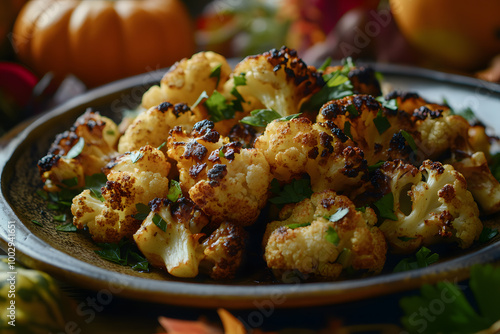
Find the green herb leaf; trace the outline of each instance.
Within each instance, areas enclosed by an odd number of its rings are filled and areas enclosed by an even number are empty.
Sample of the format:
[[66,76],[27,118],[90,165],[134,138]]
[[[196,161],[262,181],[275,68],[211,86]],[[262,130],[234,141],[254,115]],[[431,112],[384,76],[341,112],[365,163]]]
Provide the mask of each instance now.
[[106,133],[107,135],[114,136],[115,135],[115,131],[113,130],[107,130]]
[[324,104],[329,101],[342,98],[346,96],[353,95],[353,88],[352,84],[348,78],[346,74],[350,71],[348,69],[346,73],[341,72],[344,70],[338,70],[322,77],[326,83],[321,89],[320,91],[315,94],[305,103],[301,109],[308,110],[317,110]]
[[281,118],[281,114],[272,109],[257,109],[250,112],[251,116],[247,116],[240,120],[240,122],[246,124],[257,127],[264,127],[268,124],[272,122],[273,120]]
[[218,86],[220,81],[221,71],[222,64],[220,64],[218,65],[212,69],[209,77],[212,78],[214,77],[217,78],[216,85],[216,90]]
[[75,232],[77,231],[77,227],[70,222],[70,223],[60,225],[56,226],[56,230],[58,231],[67,232]]
[[296,229],[296,228],[309,226],[312,224],[309,222],[305,222],[307,223],[296,223],[287,225],[288,228],[292,229]]
[[159,145],[157,149],[160,150],[166,146],[166,142],[164,141],[160,146]]
[[122,239],[118,244],[114,243],[99,243],[98,246],[102,249],[94,252],[104,259],[116,263],[123,266],[129,266],[133,269],[139,271],[149,271],[149,264],[147,260],[143,257],[135,244],[131,241],[126,239]]
[[386,161],[380,161],[374,164],[375,165],[368,166],[369,173],[370,172],[372,172],[381,167],[385,162]]
[[346,107],[346,108],[350,115],[355,117],[359,115],[359,113],[355,105],[353,104],[351,104]]
[[357,210],[355,211],[358,211],[364,213],[366,212],[366,207],[359,207],[355,209]]
[[159,214],[155,214],[152,220],[154,224],[164,232],[166,232],[167,224],[167,223]]
[[171,180],[170,183],[169,187],[169,191],[167,197],[171,202],[176,202],[182,195],[182,190],[179,182],[175,180]]
[[335,245],[336,246],[338,246],[340,239],[336,230],[330,226],[329,226],[325,237],[327,241]]
[[59,214],[61,215],[57,215],[53,216],[53,220],[56,221],[61,222],[65,222],[67,218],[67,215],[65,214]]
[[277,195],[269,200],[272,204],[279,204],[277,205],[292,203],[297,203],[311,196],[313,192],[310,183],[310,179],[305,178],[297,180],[295,179],[290,183],[285,185],[279,193],[273,192]]
[[85,141],[83,137],[80,137],[78,141],[68,152],[64,158],[69,159],[73,159],[80,155],[82,151],[85,146]]
[[382,114],[382,110],[378,110],[380,111],[378,112],[376,118],[373,119],[373,121],[376,127],[379,134],[381,134],[388,130],[391,126],[391,125],[387,118]]
[[489,241],[495,237],[498,233],[498,231],[499,230],[486,227],[483,227],[483,229],[478,239],[479,242],[481,243],[485,243]]
[[35,225],[42,226],[43,226],[43,224],[39,222],[38,221],[33,219],[32,221],[31,219],[32,223],[34,223]]
[[301,113],[296,113],[298,114],[294,114],[282,117],[277,120],[279,121],[289,121],[296,118],[300,117],[303,114]]
[[135,219],[138,220],[144,220],[149,214],[151,210],[150,210],[149,206],[142,203],[138,203],[134,206],[136,206],[137,214],[131,216]]
[[[403,311],[402,323],[409,333],[428,333],[432,334],[443,333],[454,333],[458,334],[475,333],[488,329],[500,318],[500,291],[497,287],[500,279],[500,268],[489,265],[476,265],[471,268],[469,286],[480,314],[474,308],[458,286],[450,282],[440,282],[435,285],[425,285],[421,287],[419,295],[401,298],[400,305]],[[431,312],[439,304],[444,306],[439,306],[439,314]],[[426,315],[432,316],[432,322]]]
[[416,252],[414,256],[409,257],[402,260],[396,265],[393,271],[398,272],[406,271],[426,267],[438,261],[439,259],[439,254],[433,253],[427,247],[422,247]]
[[374,203],[375,207],[378,209],[380,217],[383,218],[392,220],[397,221],[398,219],[396,215],[394,213],[394,197],[392,193],[393,192],[390,192]]
[[96,198],[100,200],[103,203],[105,199],[102,195],[101,188],[105,186],[107,181],[107,176],[103,173],[98,173],[90,176],[85,176],[85,188],[89,189],[91,193],[91,196]]
[[234,85],[235,87],[240,86],[246,85],[246,80],[245,73],[240,73],[240,75],[234,76],[233,77]]
[[325,71],[328,66],[330,66],[331,62],[332,62],[332,58],[331,57],[327,57],[323,63],[317,70],[318,71]]
[[382,107],[395,111],[399,109],[398,108],[397,100],[395,99],[386,100],[383,96],[380,96],[375,98],[380,104],[381,102]]
[[144,153],[138,150],[130,153],[130,157],[131,161],[133,164],[140,160],[144,155],[142,154]]
[[208,99],[209,97],[206,91],[203,91],[195,102],[191,107],[191,111],[192,110],[200,104],[203,99]]
[[414,153],[417,153],[418,149],[415,142],[413,138],[409,133],[404,130],[400,130],[400,132],[407,142]]
[[78,177],[74,177],[74,178],[62,180],[62,182],[66,187],[70,188],[74,187],[78,185]]
[[36,192],[36,194],[40,196],[43,200],[47,201],[49,200],[49,196],[47,192],[41,189],[37,189]]
[[500,181],[500,151],[492,156],[490,165],[489,166],[490,170],[492,174],[496,179]]
[[340,220],[346,216],[349,212],[349,208],[343,207],[345,208],[338,208],[336,212],[330,216],[325,216],[324,218],[329,220],[331,222],[336,222]]
[[350,138],[352,141],[353,137],[352,139],[351,128],[351,123],[348,121],[347,120],[344,124],[344,131],[343,129],[344,134]]
[[336,262],[342,264],[342,265],[344,268],[351,265],[352,252],[350,249],[346,248],[344,248],[340,254],[338,256]]
[[226,99],[220,92],[214,91],[212,95],[204,102],[209,114],[210,114],[210,118],[213,122],[217,122],[222,120],[234,118],[235,111],[232,106],[226,103]]

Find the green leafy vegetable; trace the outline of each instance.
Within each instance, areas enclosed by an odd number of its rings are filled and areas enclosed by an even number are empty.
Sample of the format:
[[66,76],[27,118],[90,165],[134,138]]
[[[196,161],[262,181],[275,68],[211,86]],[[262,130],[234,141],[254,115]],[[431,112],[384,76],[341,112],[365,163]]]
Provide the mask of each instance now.
[[408,333],[427,333],[431,334],[444,333],[451,333],[462,334],[475,333],[490,328],[500,317],[500,290],[497,285],[500,280],[500,268],[489,265],[476,265],[471,268],[469,284],[474,300],[472,304],[478,307],[473,307],[468,299],[462,292],[460,287],[450,282],[440,282],[435,285],[425,285],[421,287],[419,295],[402,298],[399,302],[404,314],[401,320]]
[[350,115],[355,117],[359,115],[359,113],[355,105],[353,104],[351,104],[346,107],[347,111],[349,111]]
[[56,221],[61,222],[65,222],[67,218],[67,215],[65,214],[59,214],[61,215],[57,215],[53,216],[53,220]]
[[34,219],[30,221],[32,221],[32,223],[34,223],[35,225],[42,226],[43,226],[43,224]]
[[85,176],[85,187],[90,190],[92,196],[98,199],[102,202],[104,202],[104,198],[102,195],[101,188],[105,186],[107,181],[107,176],[103,173],[98,173],[90,176]]
[[154,224],[164,232],[166,232],[167,224],[167,223],[159,214],[155,214],[152,220]]
[[131,153],[130,154],[131,162],[134,163],[135,163],[141,159],[144,156],[142,152],[140,151],[135,151]]
[[150,210],[149,206],[142,203],[138,203],[135,205],[138,212],[138,213],[134,215],[132,215],[133,218],[137,220],[144,220],[149,214],[151,210]]
[[66,187],[70,188],[74,187],[78,185],[78,177],[74,177],[74,178],[62,180],[62,182]]
[[483,227],[483,229],[478,239],[479,242],[481,243],[485,243],[489,241],[495,237],[498,233],[498,231],[499,230],[486,227]]
[[300,117],[303,114],[301,113],[296,113],[298,114],[294,114],[282,117],[277,120],[279,121],[289,121],[296,118]]
[[145,258],[141,255],[135,244],[131,241],[126,239],[122,239],[118,244],[114,243],[99,243],[98,246],[102,249],[94,252],[104,259],[116,263],[123,266],[131,266],[133,270],[142,271],[149,271],[149,264]]
[[195,102],[191,107],[191,109],[193,109],[199,105],[203,99],[208,99],[209,97],[206,91],[203,91]]
[[382,110],[378,110],[380,111],[378,112],[376,118],[373,119],[373,121],[376,127],[379,134],[383,134],[386,131],[391,127],[391,125],[387,118],[382,114]]
[[216,89],[218,86],[220,81],[221,71],[222,64],[220,64],[218,65],[212,69],[209,77],[212,78],[217,78],[216,85]]
[[251,111],[250,116],[247,116],[240,120],[240,122],[246,124],[257,127],[264,127],[271,122],[276,119],[281,118],[281,114],[272,109],[259,109]]
[[171,180],[170,183],[169,187],[169,191],[167,197],[170,201],[174,202],[178,200],[182,195],[182,190],[179,182],[175,180]]
[[414,153],[417,153],[418,149],[415,142],[413,138],[409,133],[404,130],[400,130],[400,132],[407,142]]
[[370,172],[372,172],[381,167],[385,162],[386,161],[380,161],[370,166],[368,166],[369,173]]
[[291,229],[296,229],[296,228],[309,226],[312,224],[309,222],[305,222],[307,223],[300,223],[290,224],[286,226]]
[[234,117],[235,110],[231,105],[226,103],[226,99],[222,94],[215,90],[212,95],[204,102],[207,108],[210,115],[210,119],[214,122],[217,122],[222,120],[235,118]]
[[337,247],[340,240],[340,239],[336,230],[330,226],[329,226],[325,237],[327,241],[335,245]]
[[331,62],[332,62],[332,58],[331,57],[327,57],[323,63],[317,70],[320,71],[325,71],[328,66],[330,66]]
[[393,270],[395,272],[399,272],[417,269],[426,267],[438,261],[439,259],[439,254],[433,253],[427,247],[422,247],[416,252],[414,256],[409,257],[402,260],[397,264]]
[[397,221],[397,217],[394,213],[394,197],[391,191],[389,193],[385,195],[380,199],[374,203],[375,207],[378,209],[380,217],[383,218],[392,220]]
[[349,208],[343,207],[345,208],[338,208],[336,212],[330,216],[325,216],[324,218],[329,220],[331,222],[336,222],[340,220],[346,216],[349,212]]
[[166,146],[166,142],[164,141],[161,145],[156,148],[159,150],[160,150]]
[[383,96],[380,96],[375,98],[380,104],[381,102],[382,107],[395,111],[399,109],[398,108],[397,100],[395,99],[386,100]]
[[305,199],[310,197],[313,193],[310,183],[310,179],[304,178],[304,179],[294,180],[290,183],[285,185],[281,191],[280,189],[279,182],[274,178],[271,184],[271,191],[276,195],[269,200],[269,201],[274,204],[278,205],[292,203],[297,203]]
[[75,232],[77,231],[77,227],[70,222],[70,223],[60,225],[56,226],[56,230],[58,231],[67,232]]
[[344,124],[344,129],[343,131],[345,135],[352,139],[351,128],[351,123],[348,121],[347,120]]
[[78,141],[68,152],[64,158],[69,159],[73,159],[80,155],[82,151],[85,146],[85,139],[82,137],[80,137]]

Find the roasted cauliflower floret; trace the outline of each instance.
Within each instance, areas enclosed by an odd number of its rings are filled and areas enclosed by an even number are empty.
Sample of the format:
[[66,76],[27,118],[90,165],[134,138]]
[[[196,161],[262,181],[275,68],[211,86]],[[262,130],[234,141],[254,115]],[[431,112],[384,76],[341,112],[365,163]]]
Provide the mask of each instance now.
[[169,102],[173,104],[182,103],[192,106],[204,91],[210,95],[215,89],[221,89],[231,73],[231,69],[225,57],[216,53],[209,51],[195,53],[191,58],[182,60],[173,65],[161,80],[160,86],[152,86],[143,96],[142,103],[142,107],[146,109],[156,106],[164,102]]
[[390,159],[401,158],[409,159],[412,153],[412,149],[401,133],[402,129],[408,131],[410,135],[414,133],[411,131],[412,125],[410,118],[406,113],[385,108],[373,97],[368,95],[355,95],[336,100],[331,101],[323,105],[317,117],[317,121],[322,122],[331,121],[346,134],[352,139],[356,146],[362,149],[365,158],[370,165]]
[[409,252],[414,251],[420,247],[443,242],[456,242],[462,248],[470,247],[479,236],[482,230],[482,223],[478,216],[479,210],[471,194],[467,189],[467,184],[464,177],[451,166],[426,160],[419,169],[409,164],[398,160],[385,163],[377,172],[375,178],[381,181],[380,188],[389,188],[393,198],[393,205],[394,217],[384,220],[380,226],[381,230],[394,250],[398,252]]
[[267,226],[263,242],[265,250],[264,257],[268,267],[279,273],[289,270],[297,270],[303,274],[307,275],[311,274],[317,276],[332,279],[338,278],[343,269],[351,267],[355,270],[365,270],[375,273],[381,272],[385,262],[387,247],[384,237],[377,227],[373,226],[376,222],[376,216],[372,209],[367,209],[364,214],[356,210],[354,205],[349,198],[337,194],[330,190],[312,194],[311,199],[306,199],[292,206],[285,207],[280,214],[280,221],[271,222]]
[[49,150],[47,156],[43,157],[38,163],[39,171],[44,183],[44,189],[48,191],[60,191],[62,187],[68,187],[79,188],[84,186],[85,182],[85,175],[92,175],[101,172],[101,168],[109,162],[111,158],[117,155],[116,148],[118,139],[120,134],[117,126],[112,120],[89,109],[82,115],[78,118],[70,130],[58,135]]
[[208,217],[190,201],[185,198],[173,203],[165,199],[157,198],[149,203],[152,210],[139,229],[133,236],[136,243],[141,251],[153,266],[166,269],[167,272],[176,277],[196,277],[199,272],[210,275],[213,279],[228,279],[234,276],[241,263],[245,244],[245,237],[242,229],[228,223],[223,223],[207,237],[201,231],[209,222]]
[[87,227],[94,241],[99,242],[118,242],[124,237],[131,237],[139,228],[141,221],[134,218],[137,213],[136,205],[140,203],[145,204],[157,197],[166,196],[169,190],[169,181],[167,177],[170,166],[166,161],[162,152],[149,146],[147,146],[137,151],[126,154],[127,158],[117,158],[122,162],[108,168],[106,185],[100,189],[102,198],[96,200],[96,196],[87,189],[73,199],[71,210],[73,217],[73,224],[80,229]]
[[500,183],[492,174],[487,162],[485,154],[482,152],[477,152],[470,156],[459,160],[452,163],[456,170],[460,172],[464,176],[467,181],[467,185],[468,189],[472,194],[483,214],[492,214],[498,212],[500,209]]
[[[274,49],[264,53],[246,57],[234,68],[232,77],[227,82],[224,88],[225,92],[230,92],[235,88],[247,103],[243,103],[243,107],[245,111],[263,108],[273,109],[283,116],[295,114],[299,113],[301,105],[316,91],[320,89],[318,82],[319,75],[314,68],[307,66],[297,55],[295,50],[284,47],[278,50]],[[245,84],[239,84],[235,83],[234,76],[239,76],[244,73]]]
[[193,112],[186,104],[180,103],[174,105],[168,102],[164,102],[156,106],[151,108],[139,114],[121,137],[118,146],[118,151],[122,153],[135,150],[147,144],[157,147],[167,140],[169,131],[175,126],[181,126],[189,131],[195,123],[204,119],[207,115],[202,110],[202,108],[196,108]]
[[367,164],[363,157],[363,152],[358,148],[354,146],[352,141],[338,128],[331,122],[314,124],[306,118],[298,118],[288,121],[274,121],[268,125],[262,136],[258,137],[254,147],[263,153],[269,164],[274,178],[287,183],[294,178],[299,178],[305,173],[309,174],[313,191],[319,191],[327,189],[333,189],[338,192],[344,192],[358,186],[363,182],[363,178],[367,173]]
[[263,154],[255,149],[243,149],[240,142],[231,142],[226,138],[221,137],[219,133],[215,131],[213,122],[206,120],[196,124],[190,134],[186,133],[179,127],[175,127],[171,132],[168,141],[168,156],[176,160],[182,189],[213,221],[219,223],[225,221],[240,225],[248,225],[254,222],[268,198],[268,188],[271,181],[269,166]]

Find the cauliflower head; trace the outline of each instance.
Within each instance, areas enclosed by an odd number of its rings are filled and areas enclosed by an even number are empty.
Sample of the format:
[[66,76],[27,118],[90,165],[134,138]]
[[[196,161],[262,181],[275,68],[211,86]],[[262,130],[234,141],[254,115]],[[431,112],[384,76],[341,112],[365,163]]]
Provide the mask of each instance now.
[[472,194],[483,214],[492,214],[500,211],[500,183],[492,174],[485,155],[483,152],[476,152],[470,156],[451,163],[464,177],[467,181],[467,185],[468,189]]
[[331,101],[322,106],[317,117],[317,122],[324,122],[331,121],[347,135],[352,139],[355,144],[364,152],[364,156],[369,166],[385,160],[399,158],[409,159],[412,149],[403,136],[401,130],[405,130],[412,135],[412,125],[410,117],[404,112],[383,107],[373,96],[367,95],[355,95],[345,97],[341,99]]
[[462,248],[470,247],[479,236],[483,227],[479,215],[479,210],[471,194],[467,189],[466,179],[450,165],[433,162],[429,160],[424,161],[419,169],[400,160],[387,162],[377,170],[375,178],[379,179],[381,183],[381,188],[389,190],[393,198],[393,208],[394,216],[381,222],[380,229],[396,252],[412,252],[422,246],[445,242],[455,242]]
[[209,218],[188,199],[183,198],[174,203],[166,199],[157,198],[150,202],[151,211],[133,237],[138,247],[151,264],[156,267],[163,268],[173,276],[186,278],[195,277],[201,272],[210,276],[215,279],[226,279],[233,278],[241,264],[245,245],[245,235],[243,229],[226,222],[220,224],[207,238],[205,233],[201,232],[205,226],[209,225]]
[[169,102],[173,104],[182,103],[192,106],[204,91],[210,95],[214,90],[221,89],[231,73],[231,69],[225,57],[219,54],[209,51],[195,53],[190,59],[186,58],[174,64],[164,76],[161,81],[159,86],[153,86],[143,95],[142,102],[142,107],[146,109],[156,106],[164,102]]
[[231,142],[215,131],[213,122],[206,120],[196,124],[190,134],[186,133],[179,127],[175,127],[171,132],[167,144],[169,156],[177,162],[181,187],[200,208],[215,221],[219,223],[225,221],[240,225],[248,225],[253,223],[266,203],[268,196],[268,189],[272,178],[268,164],[263,154],[255,149],[246,149],[238,142]]
[[142,221],[133,217],[138,213],[136,205],[140,203],[146,205],[153,199],[157,197],[166,196],[169,190],[169,181],[167,177],[170,166],[162,152],[149,146],[145,146],[139,150],[129,153],[113,162],[114,166],[107,166],[107,182],[101,189],[101,194],[96,194],[87,189],[75,197],[72,202],[71,211],[73,215],[73,224],[80,229],[87,227],[94,241],[99,242],[118,242],[125,237],[131,237],[139,227]]
[[[247,57],[235,66],[232,77],[226,82],[224,89],[226,93],[236,89],[246,103],[242,103],[244,110],[249,111],[262,108],[272,109],[284,116],[296,114],[300,112],[301,105],[310,98],[313,93],[320,89],[317,80],[321,81],[320,76],[315,69],[306,65],[298,56],[295,50],[284,47],[278,50],[274,49],[264,53]],[[235,83],[235,76],[239,77],[244,73],[245,83]]]
[[169,131],[175,126],[181,126],[189,131],[196,122],[203,120],[206,116],[202,108],[197,108],[193,111],[185,103],[179,103],[174,105],[168,102],[164,102],[145,111],[141,112],[127,128],[124,134],[120,138],[118,146],[118,151],[122,153],[136,150],[147,144],[157,147],[167,141]]
[[345,192],[360,185],[367,174],[367,165],[362,151],[354,145],[352,141],[338,128],[331,122],[313,124],[309,119],[302,117],[286,121],[276,120],[268,124],[264,133],[255,141],[255,148],[262,152],[270,165],[273,177],[284,182],[288,182],[295,178],[300,178],[303,173],[309,174],[313,191],[319,191],[327,189],[333,189],[338,192]]
[[297,270],[305,275],[313,275],[330,279],[338,278],[344,269],[351,267],[355,270],[366,270],[370,272],[377,273],[381,271],[386,259],[387,246],[384,236],[380,230],[374,225],[377,219],[373,210],[369,208],[364,213],[358,212],[349,198],[338,194],[331,190],[326,190],[312,195],[310,199],[306,199],[297,204],[286,207],[280,212],[280,220],[269,223],[266,228],[263,243],[265,250],[264,257],[268,267],[279,274],[289,270]]
[[44,189],[51,192],[58,191],[65,187],[76,188],[80,188],[84,186],[85,182],[85,175],[92,175],[101,172],[101,168],[105,166],[117,153],[116,148],[120,133],[116,124],[110,119],[88,109],[85,113],[78,118],[70,130],[57,135],[46,156],[41,159],[38,163],[39,172],[44,183]]

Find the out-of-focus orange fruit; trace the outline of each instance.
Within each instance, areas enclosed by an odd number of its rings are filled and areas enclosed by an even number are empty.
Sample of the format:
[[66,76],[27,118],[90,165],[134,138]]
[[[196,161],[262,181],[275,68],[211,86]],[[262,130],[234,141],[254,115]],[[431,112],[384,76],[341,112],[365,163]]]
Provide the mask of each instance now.
[[491,58],[500,52],[500,1],[490,0],[460,1],[448,0],[390,0],[391,10],[398,26],[409,42],[431,60],[443,66],[464,70],[472,70],[484,67]]

